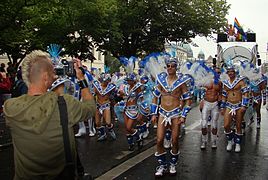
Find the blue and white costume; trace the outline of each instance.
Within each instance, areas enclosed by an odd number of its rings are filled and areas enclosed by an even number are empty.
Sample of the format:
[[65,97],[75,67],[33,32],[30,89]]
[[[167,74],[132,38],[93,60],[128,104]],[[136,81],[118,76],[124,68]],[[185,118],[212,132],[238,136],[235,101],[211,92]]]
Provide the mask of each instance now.
[[[241,102],[234,104],[233,104],[229,102],[224,102],[224,100],[221,104],[221,108],[227,108],[231,110],[230,113],[232,115],[236,115],[236,111],[242,107],[242,106],[247,107],[248,107],[249,103],[249,98],[247,97],[243,97]],[[235,86],[241,81],[246,81],[246,79],[247,78],[238,76],[239,77],[236,77],[234,81],[231,83],[229,79],[227,80],[222,81],[223,85],[223,89],[222,94],[223,97],[228,97],[228,94],[226,90],[225,91],[225,87],[230,90],[234,89]],[[243,95],[248,92],[249,92],[249,87],[247,86],[243,87],[241,89],[242,96]]]
[[[93,85],[97,91],[101,96],[104,96],[116,90],[116,85],[112,83],[109,83],[105,89],[102,89],[101,83],[97,80],[94,80],[93,83]],[[105,109],[109,109],[110,111],[110,102],[106,103],[103,104],[97,103],[97,109],[99,110],[100,114],[103,114],[103,112]]]
[[[128,101],[138,100],[141,96],[142,98],[142,92],[139,92],[138,94],[137,89],[140,88],[141,88],[142,84],[139,82],[135,84],[135,85],[131,90],[129,86],[130,85],[125,85],[124,88],[125,99],[124,100],[126,104],[127,104]],[[139,115],[139,110],[137,105],[130,105],[126,105],[124,111],[125,115],[129,118],[133,120],[137,119]]]
[[[180,74],[177,80],[170,86],[168,85],[167,78],[167,73],[163,72],[157,76],[157,83],[166,91],[164,92],[160,92],[160,91],[156,86],[153,92],[153,95],[159,99],[162,95],[162,93],[166,93],[170,94],[176,89],[183,84],[188,83],[186,82],[192,81],[190,77],[191,76],[187,76]],[[180,116],[186,118],[186,117],[189,112],[191,108],[189,106],[185,106],[182,110],[178,107],[170,111],[165,110],[164,108],[160,106],[160,107],[156,104],[151,104],[151,114],[157,114],[159,109],[160,116],[163,116],[164,118],[163,122],[161,123],[165,123],[165,125],[171,124],[171,119],[175,118]],[[178,102],[180,100],[187,100],[191,98],[192,97],[192,93],[189,91],[185,93],[181,95],[182,96],[178,98]]]

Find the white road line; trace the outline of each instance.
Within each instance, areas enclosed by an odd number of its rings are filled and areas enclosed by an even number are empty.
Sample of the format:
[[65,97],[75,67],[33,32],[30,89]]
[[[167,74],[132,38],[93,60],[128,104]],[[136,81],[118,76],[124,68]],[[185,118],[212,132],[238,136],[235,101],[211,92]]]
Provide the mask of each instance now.
[[113,179],[117,177],[132,167],[143,161],[143,160],[147,158],[156,152],[156,146],[153,146],[145,151],[129,159],[123,163],[117,166],[96,179],[97,180],[102,180]]
[[200,124],[200,120],[196,120],[195,123],[194,123],[187,127],[187,125],[185,129],[188,130],[192,130],[199,126]]

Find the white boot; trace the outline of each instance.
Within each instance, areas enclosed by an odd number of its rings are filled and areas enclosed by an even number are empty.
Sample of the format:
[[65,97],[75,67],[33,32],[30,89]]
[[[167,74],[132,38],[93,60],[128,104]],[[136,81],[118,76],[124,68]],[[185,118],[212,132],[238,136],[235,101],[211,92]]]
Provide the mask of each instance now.
[[201,144],[200,149],[202,150],[206,149],[207,137],[207,135],[203,135],[202,133],[201,138]]
[[167,173],[167,167],[165,165],[161,165],[156,168],[155,176],[158,177],[163,177],[161,176],[165,175],[166,171]]
[[176,170],[176,165],[171,164],[169,167],[169,171],[170,175],[176,175],[177,171]]
[[235,144],[235,152],[240,152],[241,151],[241,147],[240,144]]
[[212,138],[211,147],[212,149],[216,149],[217,147],[217,135],[213,135],[212,133]]
[[96,132],[96,130],[94,126],[94,123],[92,118],[89,118],[88,121],[89,132],[89,136],[91,137],[95,136]]
[[231,151],[232,149],[233,144],[234,144],[233,140],[230,141],[229,140],[226,148],[227,151]]
[[77,134],[75,134],[75,137],[80,137],[86,134],[86,128],[84,122],[79,122],[79,130]]

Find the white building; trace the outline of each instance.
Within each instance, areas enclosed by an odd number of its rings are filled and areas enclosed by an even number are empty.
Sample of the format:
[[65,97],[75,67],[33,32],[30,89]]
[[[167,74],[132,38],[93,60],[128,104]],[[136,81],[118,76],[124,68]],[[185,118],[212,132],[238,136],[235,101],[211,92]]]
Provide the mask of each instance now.
[[87,66],[89,70],[92,68],[96,68],[100,71],[98,72],[104,72],[105,59],[105,55],[100,51],[98,51],[96,47],[93,47],[92,52],[93,56],[96,58],[93,62],[92,64],[90,60],[88,60],[84,62],[83,61],[83,65]]

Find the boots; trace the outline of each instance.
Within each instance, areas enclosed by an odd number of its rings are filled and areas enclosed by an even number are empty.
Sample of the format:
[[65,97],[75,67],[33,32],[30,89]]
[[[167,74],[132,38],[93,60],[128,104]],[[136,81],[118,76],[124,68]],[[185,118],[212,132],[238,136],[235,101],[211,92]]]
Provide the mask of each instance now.
[[130,134],[129,134],[125,137],[127,137],[127,141],[129,146],[128,149],[129,151],[133,151],[134,149],[134,145],[133,136]]
[[146,123],[143,123],[141,126],[141,130],[142,138],[144,139],[148,137],[149,133],[149,131]]
[[202,133],[201,138],[201,144],[200,148],[201,150],[205,150],[206,148],[207,139],[207,135],[203,135]]
[[96,132],[96,130],[94,126],[94,122],[91,117],[90,119],[89,117],[88,121],[89,135],[91,137],[95,136]]
[[225,132],[224,132],[226,135],[228,142],[226,149],[228,152],[232,150],[232,145],[233,147],[234,141],[233,142],[234,135],[232,131],[227,133]]
[[143,146],[143,140],[141,135],[139,131],[138,132],[137,128],[133,134],[129,134],[127,135],[127,139],[129,146],[128,150],[129,149],[131,151],[135,150],[134,149],[135,142],[137,143],[138,149],[142,148]]
[[235,146],[235,152],[240,152],[241,150],[241,146],[240,146],[242,139],[242,135],[244,134],[238,134],[236,133],[234,138]]
[[170,151],[171,157],[170,163],[169,170],[170,175],[176,175],[177,171],[176,173],[176,167],[178,159],[178,157],[180,153],[180,151],[179,151],[175,154],[171,151],[173,150]]
[[165,152],[161,154],[158,154],[156,151],[155,156],[159,164],[159,166],[157,166],[155,174],[156,177],[161,177],[165,175],[167,171],[166,155],[166,152]]
[[103,126],[99,127],[97,127],[98,135],[97,141],[103,141],[107,139],[107,135],[105,131],[105,127]]
[[113,140],[116,140],[116,135],[113,128],[113,124],[112,123],[109,127],[107,124],[106,128],[107,127],[109,135],[111,136]]
[[75,134],[75,137],[80,137],[86,134],[86,128],[84,122],[79,122],[79,129],[77,134]]
[[212,138],[211,147],[213,149],[217,149],[217,135],[212,134]]
[[143,141],[142,136],[138,130],[134,130],[136,131],[132,134],[134,140],[136,141],[138,148],[139,149],[143,147]]

